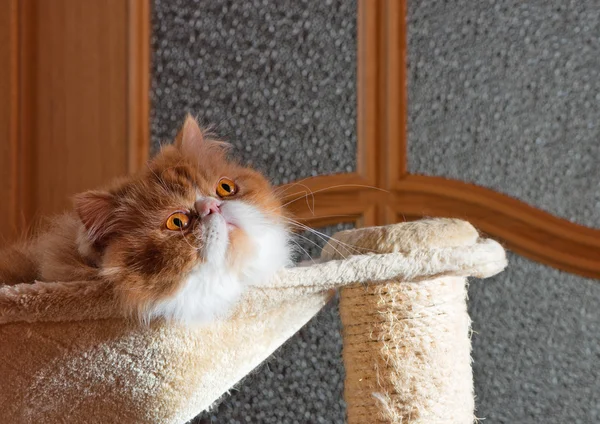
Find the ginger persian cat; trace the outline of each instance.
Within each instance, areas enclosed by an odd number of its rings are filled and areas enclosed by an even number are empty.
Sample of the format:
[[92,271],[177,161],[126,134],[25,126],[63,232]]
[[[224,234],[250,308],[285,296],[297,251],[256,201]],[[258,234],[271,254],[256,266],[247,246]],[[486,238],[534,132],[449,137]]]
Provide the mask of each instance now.
[[256,171],[227,160],[224,143],[207,140],[196,121],[188,116],[173,145],[165,146],[148,164],[147,168],[135,175],[121,179],[105,190],[89,191],[75,196],[73,210],[53,220],[50,228],[32,240],[9,247],[0,253],[0,284],[30,283],[36,280],[49,282],[105,279],[113,283],[115,294],[127,312],[138,316],[145,321],[158,317],[188,322],[203,322],[226,317],[249,283],[257,284],[268,279],[279,269],[290,264],[289,234],[281,203],[266,179]]

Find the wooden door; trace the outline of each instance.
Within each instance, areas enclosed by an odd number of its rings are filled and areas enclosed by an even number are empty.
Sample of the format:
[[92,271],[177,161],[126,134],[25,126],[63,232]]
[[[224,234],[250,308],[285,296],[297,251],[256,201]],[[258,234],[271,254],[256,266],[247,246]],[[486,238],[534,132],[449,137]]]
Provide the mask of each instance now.
[[0,136],[2,140],[0,155],[0,189],[4,198],[0,203],[1,237],[10,240],[30,227],[41,217],[59,212],[69,205],[69,195],[97,186],[117,175],[133,171],[145,162],[148,152],[149,9],[147,0],[113,0],[91,1],[69,0],[1,0],[0,29]]

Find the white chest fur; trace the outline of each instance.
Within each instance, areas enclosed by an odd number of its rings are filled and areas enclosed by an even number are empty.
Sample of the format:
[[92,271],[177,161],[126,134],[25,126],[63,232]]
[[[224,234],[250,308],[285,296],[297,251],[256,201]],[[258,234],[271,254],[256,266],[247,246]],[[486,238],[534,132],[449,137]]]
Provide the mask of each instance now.
[[152,309],[150,318],[158,316],[185,322],[206,322],[225,317],[239,299],[242,293],[242,284],[238,277],[213,266],[209,264],[204,264],[191,273],[175,296],[157,303]]

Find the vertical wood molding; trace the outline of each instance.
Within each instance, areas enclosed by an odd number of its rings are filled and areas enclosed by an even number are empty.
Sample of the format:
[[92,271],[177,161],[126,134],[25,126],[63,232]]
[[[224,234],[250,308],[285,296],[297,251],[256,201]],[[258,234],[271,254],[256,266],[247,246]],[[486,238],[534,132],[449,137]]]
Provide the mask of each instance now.
[[31,227],[42,217],[59,212],[70,204],[69,197],[75,193],[101,185],[113,178],[139,169],[147,159],[149,147],[150,0],[115,0],[93,1],[69,0],[1,0],[5,12],[0,15],[0,48],[2,80],[0,84],[0,131],[3,138],[0,158],[1,188],[8,198],[0,207],[0,216],[6,224],[0,234],[8,239],[15,235],[14,227],[22,231]]
[[9,239],[13,237],[16,229],[19,210],[18,205],[18,189],[17,185],[18,177],[17,173],[18,147],[18,110],[19,58],[18,53],[19,45],[18,22],[18,0],[2,0],[1,5],[3,12],[0,16],[0,84],[0,190],[3,194],[3,200],[0,204],[0,215],[3,219],[3,225],[0,231],[0,244],[2,239]]
[[150,55],[151,25],[150,0],[128,0],[128,71],[128,85],[129,89],[128,98],[128,171],[132,173],[143,167],[147,160],[149,152],[150,128],[149,122],[150,116]]
[[36,112],[34,108],[36,102],[26,99],[31,99],[38,88],[35,76],[38,60],[37,56],[32,53],[38,49],[37,38],[38,16],[36,3],[32,1],[20,0],[18,14],[15,18],[19,36],[18,54],[19,74],[19,79],[17,87],[18,106],[17,110],[18,131],[16,167],[16,183],[18,194],[15,206],[19,212],[16,222],[18,228],[31,229],[35,227],[34,216],[37,192],[36,182],[38,173],[37,162],[33,142],[38,130],[34,116]]
[[357,165],[357,172],[361,179],[363,184],[376,185],[378,176],[377,167],[378,160],[376,146],[380,136],[380,129],[377,124],[380,106],[377,91],[380,78],[378,64],[380,52],[379,46],[378,31],[380,24],[380,2],[377,0],[370,3],[360,0],[358,4],[357,29],[357,79],[356,83],[357,97],[357,151],[356,155]]
[[381,142],[381,154],[379,158],[381,167],[385,172],[380,186],[389,190],[396,188],[397,182],[407,175],[408,171],[407,160],[407,107],[408,100],[407,87],[407,35],[406,20],[407,6],[405,0],[388,0],[383,3],[383,20],[381,40],[383,52],[379,65],[383,73],[381,92],[382,109],[381,117],[384,136]]
[[[406,30],[405,26],[406,4],[405,0],[359,0],[357,22],[357,97],[358,101],[357,110],[357,173],[342,174],[312,178],[301,182],[315,193],[309,195],[316,200],[314,210],[294,198],[304,196],[304,191],[291,190],[286,201],[291,202],[292,212],[312,226],[320,225],[331,220],[324,214],[336,211],[342,216],[347,211],[360,209],[359,222],[370,225],[381,225],[395,221],[396,214],[389,213],[389,205],[391,197],[381,196],[382,193],[394,191],[399,179],[407,174],[406,161]],[[337,196],[344,191],[345,196]]]

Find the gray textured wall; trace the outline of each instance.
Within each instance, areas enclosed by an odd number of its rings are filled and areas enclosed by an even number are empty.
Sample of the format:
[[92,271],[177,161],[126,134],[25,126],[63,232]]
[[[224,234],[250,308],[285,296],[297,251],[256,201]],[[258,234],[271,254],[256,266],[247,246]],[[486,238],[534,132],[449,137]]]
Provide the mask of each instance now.
[[[600,227],[598,116],[600,109],[598,93],[599,6],[590,0],[566,3],[557,0],[521,2],[409,0],[409,147],[411,172],[451,177],[491,187],[581,223]],[[234,1],[154,0],[153,23],[152,135],[154,144],[171,139],[185,111],[196,113],[222,137],[234,143],[237,154],[266,173],[277,183],[311,175],[355,169],[355,129],[356,1]],[[473,353],[478,416],[487,418],[486,423],[596,423],[600,414],[600,377],[596,364],[600,358],[600,346],[596,337],[600,328],[600,284],[566,274],[512,255],[509,271],[489,280],[471,282],[469,307],[474,321]],[[194,422],[328,423],[344,421],[339,321],[335,304],[324,311],[227,397],[217,410],[197,418]]]
[[263,1],[191,0],[154,0],[153,7],[152,139],[153,145],[172,140],[185,112],[197,113],[201,121],[214,127],[214,132],[231,143],[244,160],[266,173],[276,185],[312,175],[353,171],[356,163],[356,65],[356,1],[274,0]]
[[511,254],[509,268],[503,273],[489,280],[471,282],[469,289],[469,311],[473,321],[473,359],[477,416],[486,419],[483,423],[532,423],[581,423],[592,424],[600,422],[600,371],[598,364],[600,357],[600,282],[573,276]]
[[[443,176],[476,183],[506,193],[558,215],[585,225],[600,227],[600,47],[600,3],[594,0],[564,2],[559,0],[513,1],[450,1],[421,0],[409,2],[409,167],[411,172]],[[474,373],[479,417],[486,417],[485,423],[596,423],[600,421],[600,372],[596,364],[600,358],[600,282],[569,275],[512,255],[509,269],[494,279],[472,283],[469,291],[471,316],[476,333],[473,338]]]
[[600,7],[598,0],[469,1],[409,0],[409,148],[409,170],[414,172],[448,177],[476,183],[506,193],[573,221],[594,227],[600,227]]

